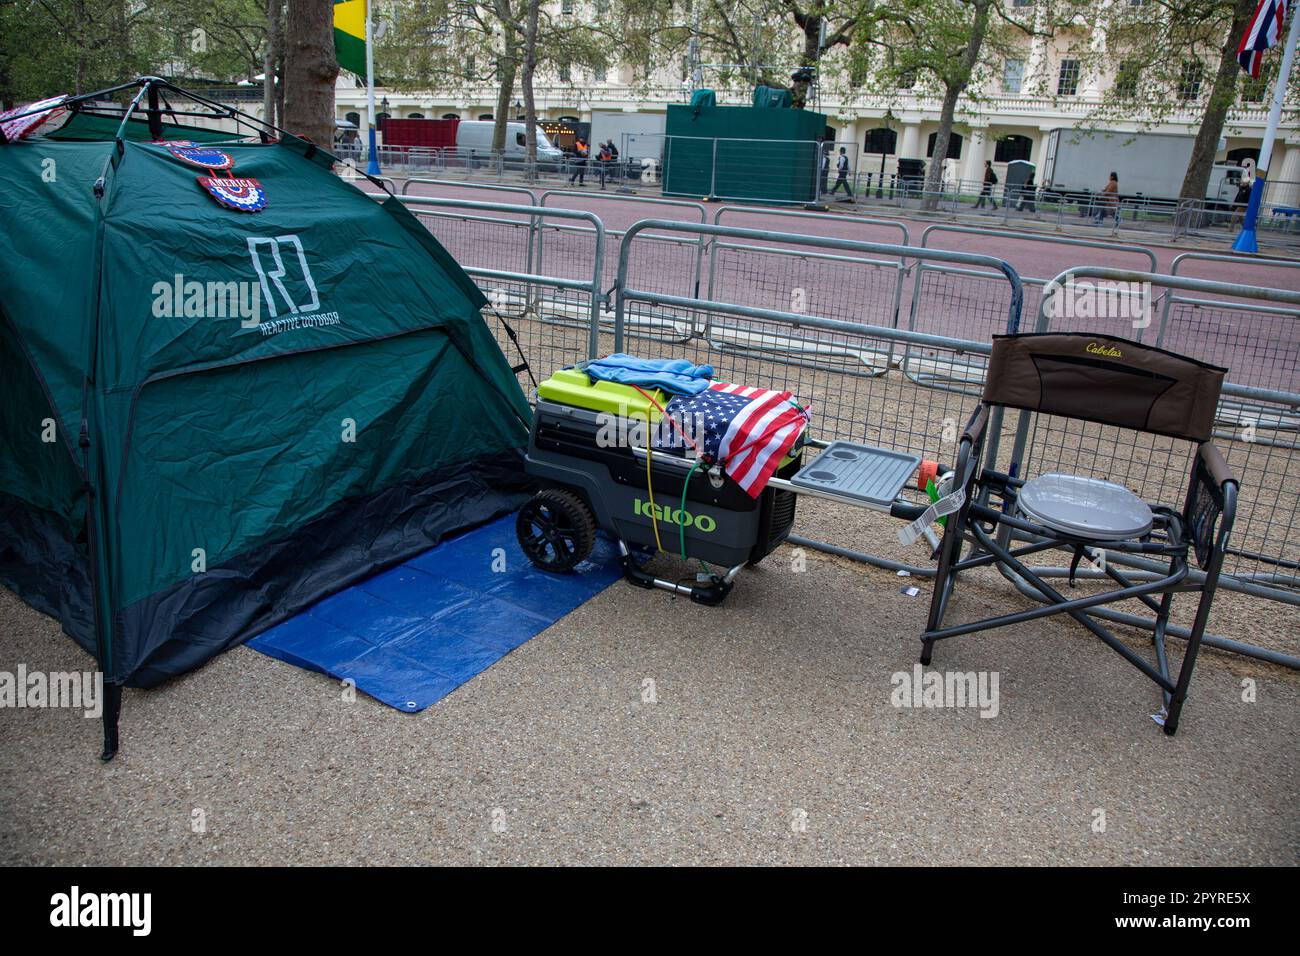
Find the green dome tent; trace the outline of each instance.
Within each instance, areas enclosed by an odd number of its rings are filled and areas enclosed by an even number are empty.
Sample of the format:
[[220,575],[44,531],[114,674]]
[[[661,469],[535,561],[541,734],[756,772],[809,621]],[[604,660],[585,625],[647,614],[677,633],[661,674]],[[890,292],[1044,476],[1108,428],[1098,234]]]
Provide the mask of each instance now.
[[[122,89],[138,92],[130,105],[104,109],[102,94],[63,100],[41,118],[43,129],[21,129],[32,117],[6,120],[0,150],[0,383],[0,580],[31,605],[59,619],[65,631],[98,659],[107,684],[105,760],[114,753],[121,686],[151,686],[195,666],[357,580],[427,549],[449,534],[516,508],[528,488],[518,450],[526,443],[530,409],[513,373],[479,312],[486,301],[467,274],[395,197],[379,203],[331,173],[332,156],[289,134],[244,138],[182,124],[167,100],[183,92],[148,77]],[[258,122],[194,96],[228,118]]]

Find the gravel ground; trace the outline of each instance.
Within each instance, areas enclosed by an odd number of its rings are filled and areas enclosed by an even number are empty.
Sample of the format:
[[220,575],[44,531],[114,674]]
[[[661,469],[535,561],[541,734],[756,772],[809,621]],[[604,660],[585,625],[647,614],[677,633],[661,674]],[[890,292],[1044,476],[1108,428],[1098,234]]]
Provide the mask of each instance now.
[[[334,681],[240,648],[159,689],[125,695],[123,752],[108,766],[98,762],[99,724],[66,710],[4,710],[0,719],[0,862],[11,864],[805,863],[910,864],[1295,864],[1300,862],[1300,678],[1288,671],[1211,652],[1203,654],[1178,737],[1166,738],[1149,718],[1159,702],[1154,686],[1076,626],[1042,622],[949,642],[936,650],[937,669],[998,672],[998,716],[984,719],[977,709],[902,709],[891,706],[892,676],[915,663],[929,585],[809,552],[803,573],[788,546],[742,577],[725,606],[711,610],[618,583],[419,716],[400,714],[362,695],[347,703]],[[91,663],[51,622],[0,589],[0,668],[82,669]],[[999,579],[973,577],[954,609],[963,614],[1019,605]],[[803,530],[822,534],[845,518],[831,510],[806,515]],[[1245,678],[1257,683],[1256,702],[1241,701]],[[204,814],[205,833],[192,832],[196,810]],[[899,589],[913,582],[922,593],[910,598]]]

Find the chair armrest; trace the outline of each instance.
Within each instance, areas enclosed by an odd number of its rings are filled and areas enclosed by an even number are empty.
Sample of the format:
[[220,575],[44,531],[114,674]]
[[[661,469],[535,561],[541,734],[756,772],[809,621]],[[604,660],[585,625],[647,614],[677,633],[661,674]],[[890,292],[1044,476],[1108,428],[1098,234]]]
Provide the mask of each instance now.
[[977,445],[982,439],[988,423],[990,407],[981,403],[972,415],[961,436],[963,440],[968,439],[973,446]]
[[1207,441],[1200,445],[1193,464],[1191,480],[1182,519],[1191,537],[1197,559],[1202,568],[1208,570],[1213,566],[1216,574],[1235,520],[1238,481],[1232,474],[1222,455],[1212,442]]
[[1232,473],[1221,453],[1211,441],[1206,441],[1199,446],[1198,454],[1205,467],[1214,483],[1221,489],[1228,483],[1240,484]]

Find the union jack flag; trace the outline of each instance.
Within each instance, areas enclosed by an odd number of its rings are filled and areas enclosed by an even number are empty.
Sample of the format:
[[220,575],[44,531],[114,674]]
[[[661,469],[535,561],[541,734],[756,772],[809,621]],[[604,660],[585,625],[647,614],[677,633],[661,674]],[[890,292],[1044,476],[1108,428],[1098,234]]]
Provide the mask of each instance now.
[[655,448],[684,456],[688,450],[722,463],[726,473],[752,497],[757,498],[810,419],[809,413],[797,405],[791,393],[716,382],[708,389],[693,396],[677,396],[664,408],[673,423],[662,422],[655,438]]
[[1264,51],[1280,42],[1287,12],[1287,0],[1262,0],[1247,27],[1237,51],[1237,59],[1243,70],[1247,71],[1251,77],[1259,78]]

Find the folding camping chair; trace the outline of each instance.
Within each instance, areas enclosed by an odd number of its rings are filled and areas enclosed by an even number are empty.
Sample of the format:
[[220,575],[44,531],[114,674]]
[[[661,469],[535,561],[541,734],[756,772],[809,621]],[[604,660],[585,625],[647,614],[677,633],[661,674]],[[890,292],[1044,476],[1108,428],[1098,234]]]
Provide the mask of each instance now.
[[[937,640],[1067,613],[1163,689],[1164,708],[1157,718],[1168,735],[1175,734],[1214,595],[1235,513],[1238,484],[1210,438],[1225,369],[1127,340],[1102,335],[1048,333],[995,336],[982,401],[960,439],[954,482],[960,482],[965,498],[946,523],[920,661],[928,666]],[[992,410],[997,407],[1014,408],[1071,422],[1083,421],[1191,441],[1189,473],[1182,510],[1145,503],[1127,487],[1091,477],[1049,473],[1026,479],[995,471],[996,461],[981,462]],[[944,619],[959,573],[968,569],[995,564],[1046,606],[945,627]],[[1053,548],[1074,552],[1068,575],[1072,586],[1081,560],[1104,548],[1102,570],[1118,587],[1074,599],[1061,593],[1021,559]],[[1098,619],[1101,606],[1135,598],[1154,614],[1142,624],[1152,631],[1155,665],[1122,642]],[[1174,594],[1199,591],[1199,603],[1177,677],[1171,675],[1165,644]],[[1159,570],[1135,576],[1116,565],[1126,557],[1125,568],[1154,560]],[[1188,563],[1192,551],[1204,574],[1194,575]]]

